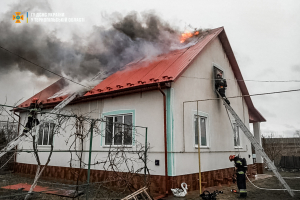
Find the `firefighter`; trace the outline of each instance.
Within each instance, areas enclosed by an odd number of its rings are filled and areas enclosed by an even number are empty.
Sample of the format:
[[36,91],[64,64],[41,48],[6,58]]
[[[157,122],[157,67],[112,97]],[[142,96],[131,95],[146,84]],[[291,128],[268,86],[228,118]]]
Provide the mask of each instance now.
[[29,110],[28,120],[23,131],[23,134],[25,134],[29,132],[33,127],[39,125],[39,120],[37,118],[37,112],[41,110],[42,104],[41,102],[39,106],[38,103],[38,99],[33,97],[32,102],[29,107],[30,111]]
[[235,165],[237,181],[237,186],[239,190],[240,196],[241,197],[247,197],[246,182],[246,174],[245,174],[247,170],[247,163],[245,158],[239,158],[239,156],[231,155],[230,154],[229,159],[230,161],[234,161]]
[[215,89],[218,91],[222,98],[224,98],[225,102],[229,105],[230,105],[230,103],[228,99],[227,99],[225,95],[225,91],[227,87],[227,83],[225,78],[224,80],[222,77],[222,74],[217,74],[217,79],[215,81]]

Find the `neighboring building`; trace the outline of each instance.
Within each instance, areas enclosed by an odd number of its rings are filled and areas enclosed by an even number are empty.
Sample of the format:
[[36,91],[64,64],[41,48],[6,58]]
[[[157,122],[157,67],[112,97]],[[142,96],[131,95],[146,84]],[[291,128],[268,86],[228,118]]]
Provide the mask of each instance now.
[[279,138],[267,137],[263,137],[262,140],[262,144],[265,152],[269,157],[274,162],[276,166],[279,166],[281,159],[282,156],[300,156],[300,139],[299,137],[291,138]]
[[[233,165],[228,158],[230,154],[239,154],[247,159],[248,164],[252,166],[251,149],[251,144],[238,127],[233,130],[225,108],[221,100],[198,101],[198,114],[196,103],[187,101],[206,99],[215,99],[214,85],[215,69],[227,79],[228,88],[226,93],[227,97],[245,95],[249,94],[245,84],[242,76],[223,27],[207,31],[207,32],[196,40],[193,45],[161,55],[152,60],[141,60],[128,64],[124,70],[115,73],[107,78],[83,96],[72,101],[64,110],[77,109],[79,113],[90,113],[89,117],[96,118],[106,117],[106,121],[121,121],[122,123],[148,127],[148,142],[151,147],[148,153],[148,166],[151,171],[152,179],[152,187],[154,191],[163,193],[165,189],[163,184],[165,176],[165,157],[167,153],[167,166],[169,187],[178,187],[183,180],[189,185],[191,190],[198,189],[198,171],[197,127],[199,127],[201,147],[201,166],[203,186],[210,186],[230,180]],[[106,150],[111,145],[126,145],[130,150],[135,148],[135,141],[144,142],[144,137],[135,136],[135,131],[129,132],[122,138],[112,139],[114,131],[107,132],[115,128],[108,122],[108,130],[103,123],[99,128],[105,133],[93,140],[93,150]],[[249,123],[254,123],[254,131],[255,137],[260,138],[259,123],[266,121],[263,117],[255,108],[249,96],[241,98],[229,98],[232,107],[249,128]],[[60,80],[34,96],[40,99],[49,110],[69,95],[52,96],[61,90],[64,81]],[[59,178],[65,178],[56,173],[56,175],[51,175],[51,171],[58,171],[63,167],[68,168],[70,153],[54,153],[49,164],[50,169],[48,176]],[[33,156],[27,153],[22,153],[17,156],[18,167],[17,171],[22,172],[32,173],[36,162]],[[53,137],[54,149],[69,149],[65,141],[70,135],[71,129],[66,128],[64,133]],[[38,149],[49,149],[49,141],[53,140],[48,136],[49,140],[38,140]],[[24,108],[29,106],[31,98],[18,106]],[[27,113],[21,112],[21,122],[25,124]],[[31,148],[29,142],[25,142],[17,148]],[[92,159],[106,154],[92,153]],[[99,166],[93,167],[94,173],[103,169]],[[89,140],[84,145],[85,150],[89,150]],[[89,153],[85,153],[83,158],[87,161]],[[47,124],[46,129],[51,130],[51,124]],[[167,140],[164,140],[164,130],[166,130]],[[39,132],[44,137],[49,132]],[[167,147],[167,152],[163,149],[166,141]],[[259,163],[263,163],[261,159],[257,159]],[[160,160],[159,164],[155,160]],[[166,106],[164,110],[164,101]]]

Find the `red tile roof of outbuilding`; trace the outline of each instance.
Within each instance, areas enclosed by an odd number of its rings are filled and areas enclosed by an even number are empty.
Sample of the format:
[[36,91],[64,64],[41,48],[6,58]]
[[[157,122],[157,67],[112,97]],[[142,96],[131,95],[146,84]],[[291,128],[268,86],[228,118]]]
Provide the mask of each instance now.
[[[109,93],[117,92],[135,88],[146,87],[158,83],[174,81],[189,67],[189,65],[194,59],[211,41],[217,37],[219,38],[225,51],[235,76],[239,80],[243,80],[243,78],[236,60],[223,27],[211,30],[196,38],[195,44],[181,49],[172,51],[166,54],[161,55],[150,61],[143,59],[127,64],[124,69],[111,75],[97,85],[90,91],[85,94],[83,98],[95,97],[105,95]],[[59,81],[58,81],[26,101],[19,106],[21,107],[25,107],[29,106],[31,98],[37,97],[45,103],[56,103],[61,101],[67,96],[60,97],[53,99],[49,99],[53,94],[61,90],[61,87],[57,87]],[[246,96],[244,98],[249,110],[249,116],[250,122],[261,122],[266,121],[262,115],[256,110],[250,97]],[[241,89],[243,95],[248,95],[249,95],[246,85],[243,81],[239,81],[238,83]]]

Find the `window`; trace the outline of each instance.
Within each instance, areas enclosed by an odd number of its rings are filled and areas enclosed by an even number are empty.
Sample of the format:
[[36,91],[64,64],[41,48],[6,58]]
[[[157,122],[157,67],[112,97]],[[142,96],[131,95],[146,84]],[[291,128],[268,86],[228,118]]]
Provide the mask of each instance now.
[[123,114],[125,115],[107,116],[106,115],[106,120],[105,139],[105,145],[132,145],[132,114]]
[[194,118],[195,135],[195,144],[198,145],[198,133],[199,131],[200,139],[200,146],[208,146],[207,141],[207,117],[203,116],[195,115]]
[[75,127],[76,129],[76,133],[75,134],[79,136],[83,137],[84,127],[83,119],[79,118],[81,119],[76,119]]
[[234,122],[233,124],[234,138],[234,145],[235,147],[239,147],[240,146],[240,142],[239,129],[239,125],[238,127],[237,123]]
[[48,122],[41,124],[39,128],[38,143],[38,145],[49,145],[53,144],[53,136],[55,124],[53,123],[46,123]]
[[217,89],[216,88],[216,83],[218,79],[217,76],[219,74],[221,74],[223,78],[225,78],[224,75],[225,75],[223,69],[222,69],[218,66],[215,64],[213,66],[213,86],[214,84],[213,90]]

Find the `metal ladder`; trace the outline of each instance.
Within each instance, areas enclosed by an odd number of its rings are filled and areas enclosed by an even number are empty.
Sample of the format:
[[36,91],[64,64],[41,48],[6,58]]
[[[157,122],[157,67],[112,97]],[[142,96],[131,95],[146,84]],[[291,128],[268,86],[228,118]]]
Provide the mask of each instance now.
[[254,147],[257,154],[261,155],[266,162],[265,162],[268,166],[270,168],[281,183],[286,189],[293,198],[294,194],[294,193],[289,186],[282,177],[279,173],[276,167],[264,151],[263,147],[261,146],[259,142],[253,135],[250,131],[242,121],[230,105],[228,105],[224,99],[225,98],[222,98],[218,92],[217,90],[216,92],[218,95],[222,100],[224,104],[226,109],[230,112],[236,121],[237,124],[248,138]]
[[[22,142],[25,138],[29,136],[29,132],[25,133],[27,134],[22,134],[17,137],[7,144],[7,146],[0,151],[0,158],[4,155],[9,151]],[[57,105],[54,108],[51,112],[52,114],[56,114],[57,113],[63,108],[67,105],[74,99],[75,99],[78,94],[79,93],[75,92],[70,95],[65,99]],[[101,71],[100,72],[96,74],[97,75],[90,80],[93,81],[102,76],[105,74],[103,73],[105,72]],[[47,121],[51,120],[51,114],[47,114],[43,121]],[[101,77],[101,81],[105,79],[105,78]],[[37,128],[38,126],[34,127]]]
[[[30,132],[30,131],[25,134],[22,134],[17,137],[7,144],[7,146],[3,148],[0,152],[0,158],[23,141],[29,136]],[[57,105],[54,108],[51,113],[55,114],[57,113],[63,108],[67,105],[74,99],[75,99],[78,94],[79,93],[73,93]],[[46,114],[46,115],[43,121],[47,121],[51,119],[51,114]],[[35,129],[37,127],[36,125]]]

